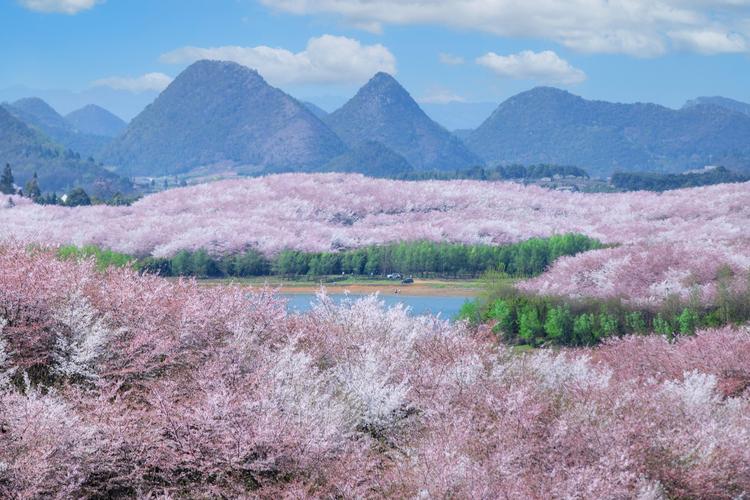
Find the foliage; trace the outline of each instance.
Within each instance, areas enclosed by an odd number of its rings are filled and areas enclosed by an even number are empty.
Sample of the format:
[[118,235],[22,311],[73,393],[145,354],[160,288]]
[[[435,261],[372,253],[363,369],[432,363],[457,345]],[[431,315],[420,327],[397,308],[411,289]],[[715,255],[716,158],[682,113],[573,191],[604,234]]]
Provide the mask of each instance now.
[[93,245],[89,245],[81,248],[71,245],[60,247],[57,251],[57,256],[64,260],[79,260],[93,258],[96,264],[97,269],[101,271],[105,270],[111,267],[115,267],[119,268],[131,265],[136,261],[131,256],[103,249]]
[[73,189],[68,193],[65,201],[65,205],[70,207],[87,206],[92,205],[91,200],[86,192],[83,188],[78,187]]
[[401,308],[387,309],[374,297],[338,304],[322,294],[310,314],[287,314],[283,300],[268,290],[199,286],[188,280],[167,281],[121,268],[98,273],[91,260],[61,260],[42,250],[0,246],[0,375],[0,490],[0,496],[12,498],[236,497],[445,498],[737,498],[750,489],[750,371],[750,333],[732,328],[704,331],[670,342],[654,335],[609,340],[596,349],[539,350],[516,354],[463,324],[410,316]]
[[468,169],[449,171],[407,172],[393,177],[405,180],[424,180],[437,179],[442,180],[465,179],[489,181],[508,180],[535,180],[560,176],[564,177],[569,176],[581,178],[589,178],[588,174],[582,167],[542,164],[525,166],[520,164],[513,164],[509,165],[500,165],[493,167],[475,167]]
[[612,175],[611,184],[620,189],[631,191],[645,190],[662,192],[660,191],[726,183],[738,183],[750,181],[750,176],[737,174],[722,167],[717,167],[706,171],[694,172],[679,174],[663,174],[643,172],[617,172]]
[[2,176],[0,176],[0,193],[5,194],[15,194],[16,190],[14,184],[14,179],[12,171],[10,164],[6,164],[3,170]]
[[744,288],[733,288],[710,305],[703,305],[700,300],[692,300],[683,304],[675,296],[664,301],[660,306],[649,309],[635,309],[623,300],[579,299],[526,294],[509,286],[496,289],[462,308],[459,317],[475,325],[485,322],[493,326],[493,330],[507,343],[532,345],[553,344],[569,346],[593,345],[605,339],[627,335],[642,335],[650,331],[672,339],[676,334],[691,335],[702,328],[722,326],[728,324],[741,324],[750,320],[750,279],[748,285]]

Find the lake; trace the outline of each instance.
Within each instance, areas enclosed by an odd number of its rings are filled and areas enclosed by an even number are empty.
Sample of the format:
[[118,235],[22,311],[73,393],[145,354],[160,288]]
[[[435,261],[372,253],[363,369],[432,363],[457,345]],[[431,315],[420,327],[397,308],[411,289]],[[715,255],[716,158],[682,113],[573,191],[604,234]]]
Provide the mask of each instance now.
[[[380,295],[379,299],[389,307],[400,303],[408,307],[412,315],[440,314],[442,318],[451,319],[457,315],[464,303],[474,298],[469,296],[417,296],[395,295]],[[282,294],[288,301],[288,309],[292,312],[307,312],[311,307],[311,303],[316,301],[316,294]],[[358,294],[328,293],[332,299],[339,302],[345,298],[355,300],[368,295]]]

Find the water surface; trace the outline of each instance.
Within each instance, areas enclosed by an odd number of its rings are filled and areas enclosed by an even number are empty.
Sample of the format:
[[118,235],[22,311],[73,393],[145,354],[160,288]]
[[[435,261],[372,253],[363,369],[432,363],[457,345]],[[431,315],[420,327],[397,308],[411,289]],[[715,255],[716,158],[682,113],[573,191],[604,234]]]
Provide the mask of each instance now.
[[[396,295],[382,295],[378,298],[385,303],[388,308],[400,303],[408,307],[412,315],[440,314],[441,318],[452,319],[457,315],[464,303],[474,298],[469,296],[418,296]],[[287,294],[281,293],[288,301],[288,308],[290,312],[302,313],[308,311],[316,300],[316,295],[311,293]],[[368,296],[361,294],[328,293],[330,297],[338,303],[347,298],[354,300]]]

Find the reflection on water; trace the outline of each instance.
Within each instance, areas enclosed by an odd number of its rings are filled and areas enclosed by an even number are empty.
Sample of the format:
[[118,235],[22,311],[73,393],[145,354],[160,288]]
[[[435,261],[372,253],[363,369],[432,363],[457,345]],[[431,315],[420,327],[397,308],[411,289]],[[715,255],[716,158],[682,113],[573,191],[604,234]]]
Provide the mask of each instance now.
[[[451,319],[456,316],[465,302],[472,300],[472,297],[464,296],[404,296],[382,295],[378,298],[390,307],[400,303],[410,308],[410,313],[414,315],[439,314],[442,318]],[[316,294],[282,294],[288,301],[288,309],[292,312],[306,312],[316,300]],[[338,302],[346,298],[354,300],[367,296],[360,294],[333,294],[329,293],[329,297]]]

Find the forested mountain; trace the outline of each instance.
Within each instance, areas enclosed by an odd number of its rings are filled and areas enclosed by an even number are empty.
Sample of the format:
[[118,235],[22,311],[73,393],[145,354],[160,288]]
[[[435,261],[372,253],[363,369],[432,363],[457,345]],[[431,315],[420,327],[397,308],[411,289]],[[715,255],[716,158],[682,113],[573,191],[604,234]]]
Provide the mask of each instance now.
[[689,108],[701,105],[711,105],[721,107],[729,110],[738,112],[750,116],[750,104],[725,97],[714,96],[712,97],[699,97],[695,99],[687,101],[684,106],[683,109]]
[[750,167],[750,117],[718,106],[703,104],[676,110],[653,104],[622,104],[586,100],[562,90],[542,87],[515,96],[502,103],[492,115],[466,139],[467,144],[488,163],[550,163],[576,165],[584,168],[594,175],[609,175],[614,171],[653,170],[663,172],[677,172],[713,163],[746,170]]
[[124,131],[128,124],[117,116],[105,109],[96,105],[91,104],[72,112],[65,116],[65,120],[77,130],[82,133],[108,137],[115,137]]
[[404,88],[390,74],[378,73],[349,101],[345,105],[328,116],[326,122],[352,148],[364,141],[371,140],[378,142],[402,156],[418,170],[438,170],[453,169],[482,164],[481,160],[474,154],[457,138],[427,116]]
[[7,111],[29,126],[38,130],[57,143],[86,157],[97,157],[101,149],[112,139],[101,135],[95,135],[78,130],[42,99],[32,97],[22,99],[10,104],[3,104]]
[[4,107],[0,107],[0,164],[11,164],[16,184],[22,186],[37,171],[40,188],[47,192],[57,191],[59,193],[66,191],[75,186],[81,186],[90,193],[100,196],[107,196],[119,191],[124,193],[131,190],[130,184],[124,179],[98,166],[93,162],[81,159],[80,155],[53,142],[37,130],[31,128],[11,114]]
[[125,172],[146,175],[160,175],[186,172],[196,167],[217,164],[231,164],[251,168],[259,172],[279,170],[311,170],[319,168],[346,151],[346,147],[336,135],[305,106],[280,90],[271,86],[255,71],[235,63],[203,60],[193,64],[180,74],[160,96],[130,123],[126,131],[106,150],[105,159]]

